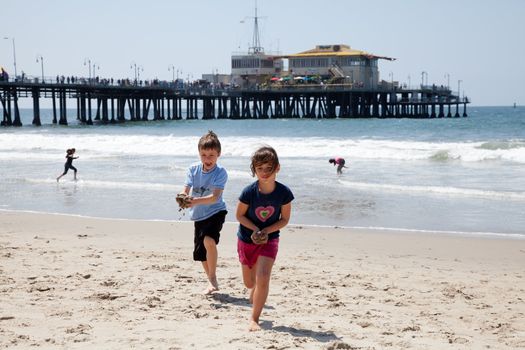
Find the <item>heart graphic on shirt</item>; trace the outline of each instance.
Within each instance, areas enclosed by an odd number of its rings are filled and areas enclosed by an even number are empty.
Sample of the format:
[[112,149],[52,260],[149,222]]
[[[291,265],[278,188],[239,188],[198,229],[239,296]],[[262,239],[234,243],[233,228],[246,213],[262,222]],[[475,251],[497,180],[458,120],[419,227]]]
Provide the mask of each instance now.
[[261,222],[265,222],[268,218],[272,216],[275,211],[274,207],[272,206],[269,206],[265,207],[257,207],[255,211],[255,213],[257,217]]

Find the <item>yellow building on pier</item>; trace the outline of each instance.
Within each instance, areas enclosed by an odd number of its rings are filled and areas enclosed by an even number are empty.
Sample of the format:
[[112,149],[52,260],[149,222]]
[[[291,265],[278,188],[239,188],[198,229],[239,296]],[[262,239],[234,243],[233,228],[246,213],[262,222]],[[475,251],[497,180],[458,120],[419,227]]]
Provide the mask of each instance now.
[[376,88],[379,82],[378,59],[393,60],[393,58],[374,55],[364,51],[352,49],[349,45],[337,44],[339,45],[318,45],[313,49],[295,54],[287,55],[282,57],[288,59],[288,70],[290,75],[297,76],[319,76],[323,78],[338,78],[343,79],[347,82],[366,88]]

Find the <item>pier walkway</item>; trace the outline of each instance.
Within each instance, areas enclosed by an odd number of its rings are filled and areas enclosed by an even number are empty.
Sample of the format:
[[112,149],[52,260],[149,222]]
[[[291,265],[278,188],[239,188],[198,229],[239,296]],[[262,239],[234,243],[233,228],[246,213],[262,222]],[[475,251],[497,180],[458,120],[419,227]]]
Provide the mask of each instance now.
[[21,126],[19,100],[23,98],[32,98],[33,125],[41,126],[40,111],[40,98],[51,99],[53,111],[53,124],[68,125],[68,105],[76,107],[77,112],[75,116],[80,122],[89,125],[95,123],[118,123],[130,121],[196,119],[217,119],[222,118],[239,119],[312,118],[435,118],[467,116],[468,97],[461,98],[445,87],[429,86],[419,86],[416,90],[389,85],[372,90],[345,84],[325,84],[272,85],[255,88],[218,88],[202,85],[185,86],[181,84],[163,82],[147,85],[123,84],[113,85],[108,82],[83,81],[71,83],[59,82],[55,83],[22,81],[0,81],[0,103],[2,111],[1,126]]

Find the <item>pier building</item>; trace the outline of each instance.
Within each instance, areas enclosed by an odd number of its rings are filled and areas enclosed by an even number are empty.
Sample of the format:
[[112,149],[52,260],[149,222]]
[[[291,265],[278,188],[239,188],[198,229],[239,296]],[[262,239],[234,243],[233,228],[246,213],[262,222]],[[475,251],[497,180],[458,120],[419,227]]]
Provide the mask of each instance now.
[[388,60],[394,60],[394,58],[374,55],[364,51],[352,49],[349,45],[337,44],[339,45],[318,45],[313,49],[291,55],[283,56],[289,60],[288,64],[289,72],[295,76],[316,76],[323,80],[328,80],[335,82],[347,83],[370,89],[377,88],[379,81],[378,61],[381,59]]
[[231,59],[232,65],[231,71],[233,83],[242,87],[246,87],[251,85],[262,84],[272,77],[281,75],[283,68],[283,61],[281,57],[272,55],[265,54],[264,52],[251,52],[253,53],[241,54],[234,54]]
[[[285,81],[321,82],[331,84],[344,84],[361,88],[376,89],[380,83],[380,77],[378,63],[380,59],[391,61],[395,58],[375,55],[361,50],[356,50],[345,44],[323,45],[318,45],[314,48],[300,53],[284,55],[278,54],[271,55],[265,53],[260,41],[258,24],[257,7],[255,9],[253,36],[253,42],[247,53],[241,54],[237,53],[232,55],[231,62],[231,83],[244,88]],[[288,69],[284,70],[285,65]]]

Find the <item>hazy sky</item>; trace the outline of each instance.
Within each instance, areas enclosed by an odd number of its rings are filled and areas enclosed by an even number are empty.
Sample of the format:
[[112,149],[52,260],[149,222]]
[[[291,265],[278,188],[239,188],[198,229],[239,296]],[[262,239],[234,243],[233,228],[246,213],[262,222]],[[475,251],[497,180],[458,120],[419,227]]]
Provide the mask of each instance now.
[[[396,61],[379,61],[381,79],[390,80],[389,74],[402,83],[421,84],[421,71],[428,72],[428,84],[446,85],[449,74],[452,89],[457,90],[458,80],[462,80],[461,88],[475,105],[498,105],[525,104],[525,0],[296,0],[258,0],[261,42],[266,51],[279,51],[284,54],[304,51],[321,44],[343,44],[379,55],[395,57]],[[180,77],[198,79],[202,73],[230,73],[230,55],[236,51],[246,51],[252,40],[254,0],[152,0],[148,1],[128,0],[0,0],[0,64],[13,73],[13,48],[11,38],[15,38],[17,70],[28,75],[41,76],[41,64],[36,62],[37,56],[43,56],[45,76],[67,75],[88,76],[88,67],[83,63],[88,59],[99,67],[96,74],[101,77],[134,78],[133,64],[143,67],[140,78],[172,80],[172,72],[167,69],[173,64]]]

